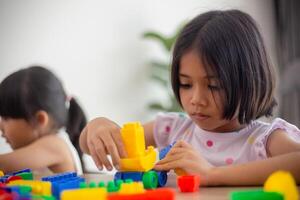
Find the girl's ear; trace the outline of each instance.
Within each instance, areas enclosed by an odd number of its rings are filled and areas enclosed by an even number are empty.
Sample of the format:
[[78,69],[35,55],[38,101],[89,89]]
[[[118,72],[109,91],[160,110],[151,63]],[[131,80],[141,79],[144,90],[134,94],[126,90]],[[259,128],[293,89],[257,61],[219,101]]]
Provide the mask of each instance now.
[[47,112],[43,110],[39,110],[41,111],[37,111],[35,115],[35,118],[38,126],[40,127],[44,127],[48,126],[49,120],[49,116]]

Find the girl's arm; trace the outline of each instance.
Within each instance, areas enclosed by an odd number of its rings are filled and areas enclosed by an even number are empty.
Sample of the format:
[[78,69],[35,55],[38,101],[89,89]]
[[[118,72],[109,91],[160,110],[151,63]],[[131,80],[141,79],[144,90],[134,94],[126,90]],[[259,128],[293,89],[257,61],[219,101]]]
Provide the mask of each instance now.
[[46,167],[50,167],[54,172],[73,171],[75,170],[75,165],[73,164],[72,157],[70,154],[69,150],[64,141],[54,135],[48,135],[50,136],[45,136],[26,146],[22,148],[17,149],[10,153],[0,155],[0,169],[5,172],[9,172],[18,170],[26,168],[37,169],[45,168]]
[[284,170],[289,171],[293,175],[295,179],[298,184],[300,183],[300,144],[291,139],[283,130],[278,129],[273,132],[269,137],[267,144],[267,151],[269,158],[259,161],[252,162],[244,164],[234,165],[215,168],[212,171],[209,175],[207,180],[209,185],[262,185],[271,173],[277,170]]
[[229,186],[254,185],[263,185],[270,174],[278,170],[285,170],[290,172],[294,177],[297,183],[300,184],[300,144],[294,141],[282,130],[276,130],[270,135],[267,145],[267,151],[270,157],[264,160],[254,161],[243,164],[237,164],[218,167],[213,166],[204,159],[204,157],[200,154],[189,144],[183,141],[178,141],[169,152],[166,157],[158,162],[155,167],[156,170],[167,170],[180,168],[190,174],[199,174],[201,177],[201,184],[204,186],[214,186],[225,185]]
[[156,147],[156,146],[153,133],[154,125],[154,121],[153,121],[143,124],[144,129],[144,133],[145,137],[146,146],[151,146],[149,145]]

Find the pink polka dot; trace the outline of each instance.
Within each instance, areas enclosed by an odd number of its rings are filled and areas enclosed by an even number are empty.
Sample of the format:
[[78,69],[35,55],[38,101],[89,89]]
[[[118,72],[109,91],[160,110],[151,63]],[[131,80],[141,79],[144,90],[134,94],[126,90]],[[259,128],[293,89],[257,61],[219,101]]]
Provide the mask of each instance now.
[[166,132],[169,133],[171,129],[170,126],[166,126],[165,129]]
[[231,158],[227,158],[225,161],[229,166],[231,164],[235,161]]
[[209,140],[206,142],[206,143],[208,147],[212,147],[213,145],[213,141]]

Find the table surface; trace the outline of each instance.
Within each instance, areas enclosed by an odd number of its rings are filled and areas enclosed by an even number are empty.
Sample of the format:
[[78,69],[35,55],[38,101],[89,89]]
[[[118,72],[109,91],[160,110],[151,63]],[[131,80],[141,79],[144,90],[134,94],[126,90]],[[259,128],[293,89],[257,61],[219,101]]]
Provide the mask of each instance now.
[[[170,188],[174,189],[176,196],[175,194],[175,199],[178,200],[226,200],[230,199],[230,194],[232,191],[251,190],[256,190],[261,188],[259,187],[200,187],[199,191],[191,193],[183,193],[179,192],[179,191],[176,184],[176,176],[171,174],[168,178],[168,183],[167,181],[166,187],[170,187]],[[113,180],[113,175],[105,174],[83,174],[84,177],[88,183],[91,182],[95,182],[97,183],[101,181],[107,182],[108,181]]]

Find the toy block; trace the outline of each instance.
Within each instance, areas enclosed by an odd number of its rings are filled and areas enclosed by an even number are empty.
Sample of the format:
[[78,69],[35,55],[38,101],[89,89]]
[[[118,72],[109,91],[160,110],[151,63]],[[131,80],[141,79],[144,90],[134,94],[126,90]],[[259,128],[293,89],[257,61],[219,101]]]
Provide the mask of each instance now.
[[159,160],[163,159],[175,144],[176,142],[176,141],[166,147],[160,150],[159,153]]
[[19,176],[11,176],[7,178],[6,183],[8,183],[12,181],[18,180],[22,180],[23,179]]
[[77,173],[75,172],[65,172],[67,173],[62,173],[51,176],[43,177],[42,180],[46,181],[50,181],[52,184],[52,193],[58,200],[60,196],[60,195],[63,190],[70,189],[75,189],[80,188],[80,183],[85,181],[84,178],[77,176]]
[[122,183],[120,188],[118,192],[120,194],[133,194],[144,193],[144,187],[142,182],[132,182],[130,183]]
[[160,188],[158,189],[145,191],[144,193],[132,194],[120,194],[118,193],[112,194],[108,196],[108,200],[174,200],[175,198],[175,194],[173,190],[166,188]]
[[114,180],[121,180],[132,179],[134,181],[142,181],[143,173],[141,172],[117,172],[114,177]]
[[158,182],[158,176],[156,172],[151,170],[152,171],[145,172],[143,176],[143,180],[144,188],[147,189],[153,189],[157,188]]
[[41,195],[45,195],[50,196],[51,194],[51,183],[47,181],[40,181],[34,180],[36,181],[28,180],[14,180],[16,181],[12,181],[7,184],[9,186],[28,186],[32,188],[32,193],[34,194]]
[[133,123],[129,123],[125,124],[121,130],[121,135],[128,157],[120,160],[120,165],[121,171],[139,171],[143,172],[148,171],[154,167],[156,159],[156,151],[155,151],[153,146],[149,146],[146,151],[145,144],[144,131],[142,125],[138,122],[131,122]]
[[283,195],[279,193],[275,192],[266,192],[262,190],[250,190],[248,191],[235,191],[230,193],[230,199],[233,200],[284,200]]
[[85,189],[67,190],[63,191],[61,195],[61,200],[99,200],[106,200],[107,194],[106,189],[104,188],[83,188]]
[[56,200],[55,197],[51,196],[39,195],[32,195],[31,198],[33,200]]
[[16,174],[16,175],[20,177],[24,180],[33,180],[33,173],[31,172],[24,172]]
[[177,177],[177,184],[181,192],[194,192],[199,190],[200,182],[200,177],[197,175],[189,175],[185,176],[181,176]]
[[175,168],[174,171],[175,172],[177,176],[185,176],[189,174],[187,173],[182,169],[180,168]]
[[264,184],[264,191],[273,192],[277,192],[283,194],[285,200],[295,200],[299,199],[299,195],[296,183],[291,173],[284,171],[278,171],[273,173],[268,177],[268,178]]
[[109,181],[107,184],[107,190],[109,193],[112,192],[116,192],[121,188],[117,186],[114,181]]
[[16,174],[27,172],[27,173],[32,172],[31,169],[27,168],[25,169],[21,169],[23,170],[15,171],[7,174],[12,175],[18,175]]
[[158,187],[162,187],[165,186],[166,182],[167,184],[168,175],[167,177],[167,172],[165,171],[157,171],[158,179]]

